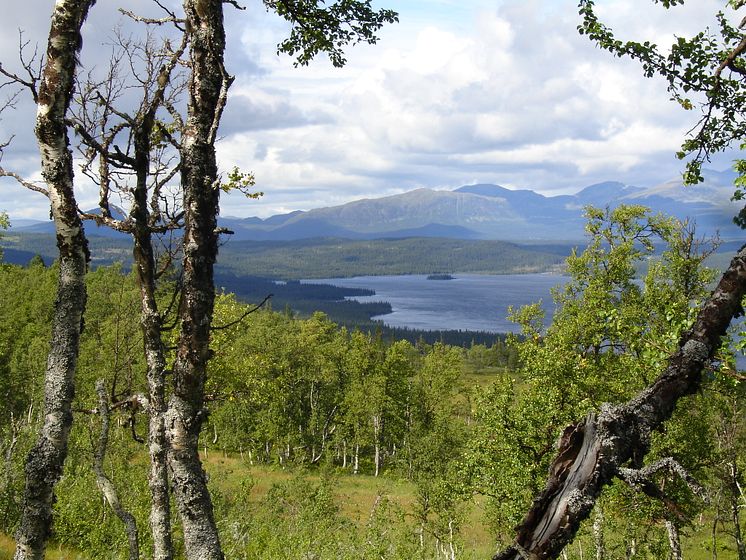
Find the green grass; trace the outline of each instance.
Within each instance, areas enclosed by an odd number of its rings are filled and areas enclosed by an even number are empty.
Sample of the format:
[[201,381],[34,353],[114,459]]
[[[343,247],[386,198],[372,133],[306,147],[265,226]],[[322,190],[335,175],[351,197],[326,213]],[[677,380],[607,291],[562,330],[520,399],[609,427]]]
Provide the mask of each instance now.
[[[86,556],[79,552],[64,548],[59,547],[53,543],[50,543],[47,548],[45,556],[45,560],[86,560]],[[10,536],[0,533],[0,560],[12,560],[15,549],[15,542]]]
[[[416,489],[414,484],[402,478],[390,476],[353,475],[332,470],[335,480],[335,500],[342,516],[360,526],[368,520],[378,497],[383,494],[392,502],[401,507],[408,517],[413,515],[416,499]],[[210,451],[207,457],[202,457],[206,469],[215,488],[225,495],[244,491],[243,481],[252,480],[250,501],[256,503],[262,500],[273,485],[288,481],[302,474],[310,481],[319,482],[323,474],[317,469],[286,469],[263,465],[249,465],[247,459],[218,452]],[[484,497],[475,497],[467,507],[461,535],[467,550],[479,557],[488,558],[495,553],[492,537],[486,523],[484,511]]]
[[[313,482],[318,482],[322,475],[320,470],[296,469],[285,469],[263,465],[250,465],[245,457],[226,455],[218,451],[210,451],[204,463],[214,489],[226,496],[232,496],[250,486],[249,502],[259,504],[273,485],[289,481],[301,474]],[[368,520],[377,497],[383,493],[409,516],[413,514],[416,499],[415,486],[407,480],[390,476],[353,475],[333,470],[335,497],[341,515],[360,526]],[[495,552],[492,536],[486,522],[484,508],[485,498],[475,497],[467,506],[461,533],[467,555],[476,558],[488,558]],[[682,543],[686,560],[709,560],[713,558],[710,548],[712,522],[711,517],[704,515],[682,531]],[[47,560],[86,560],[86,556],[81,552],[62,548],[51,542],[46,555]],[[568,558],[580,558],[581,548],[585,558],[593,556],[593,546],[591,538],[586,534],[568,547]],[[736,560],[737,553],[731,540],[725,534],[719,534],[718,560]],[[0,534],[0,560],[9,560],[13,558],[14,542],[9,536]],[[611,547],[616,539],[611,535],[606,538]],[[246,486],[245,481],[251,481],[252,485]]]

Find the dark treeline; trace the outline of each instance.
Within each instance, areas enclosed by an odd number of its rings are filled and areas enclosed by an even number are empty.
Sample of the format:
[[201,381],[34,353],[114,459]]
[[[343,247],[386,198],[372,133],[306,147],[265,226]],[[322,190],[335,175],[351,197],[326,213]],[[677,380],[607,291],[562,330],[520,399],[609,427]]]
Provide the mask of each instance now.
[[227,241],[225,251],[233,256],[223,265],[238,274],[251,273],[261,276],[284,279],[344,277],[370,275],[431,274],[465,272],[502,274],[547,271],[559,265],[572,248],[565,244],[556,255],[541,249],[502,241],[445,239],[441,238],[404,238],[369,240],[316,239],[280,242]]
[[[383,239],[362,241],[333,238],[323,238],[286,241],[236,241],[224,235],[217,270],[239,277],[247,276],[286,280],[374,275],[463,273],[467,272],[501,274],[547,271],[556,268],[571,251],[573,246],[566,243],[554,245],[523,245],[501,241],[428,238]],[[47,233],[35,233],[13,230],[1,241],[6,249],[6,261],[23,265],[33,254],[40,254],[50,263],[55,257],[54,235]],[[94,265],[104,265],[122,261],[128,267],[132,261],[127,238],[97,235],[98,229],[92,228],[90,237]]]
[[344,298],[375,295],[374,290],[342,287],[326,284],[302,283],[298,280],[280,281],[253,276],[238,276],[230,272],[219,270],[216,275],[216,285],[228,293],[233,293],[244,302],[256,304],[263,301],[270,295],[269,305],[276,310],[289,310],[302,316],[307,317],[317,311],[322,311],[339,323],[363,325],[371,323],[371,317],[391,313],[391,305],[386,302],[360,302]]

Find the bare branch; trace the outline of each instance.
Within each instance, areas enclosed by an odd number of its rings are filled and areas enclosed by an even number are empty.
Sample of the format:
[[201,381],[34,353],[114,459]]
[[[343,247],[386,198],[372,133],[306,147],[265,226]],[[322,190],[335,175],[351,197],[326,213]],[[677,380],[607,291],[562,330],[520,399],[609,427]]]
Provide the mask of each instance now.
[[[6,110],[9,109],[15,108],[18,99],[20,95],[21,91],[16,91],[9,96],[0,106],[0,114]],[[6,85],[10,85],[10,82],[5,84],[0,84],[0,89]]]
[[25,80],[21,78],[17,75],[13,73],[8,71],[3,67],[2,63],[0,63],[0,74],[1,74],[9,79],[9,81],[3,83],[0,87],[12,84],[17,84],[28,88],[31,92],[34,100],[36,103],[38,95],[36,91],[36,87],[35,83]]
[[221,68],[222,80],[221,88],[212,125],[208,137],[208,142],[212,143],[215,141],[220,121],[222,117],[222,113],[226,105],[227,101],[228,90],[235,79],[235,77],[228,74],[224,67]]
[[[118,163],[124,166],[130,167],[134,166],[135,162],[134,158],[124,154],[118,146],[114,145],[114,153],[108,149],[108,145],[101,143],[95,139],[80,121],[76,120],[66,120],[66,122],[83,141],[87,146],[95,151],[99,155],[103,155],[113,163]],[[111,133],[115,135],[122,130],[126,128],[129,124],[121,123],[111,129]],[[103,142],[108,143],[112,139],[107,139]]]
[[178,18],[174,16],[169,16],[162,18],[147,18],[136,14],[129,10],[120,8],[119,11],[124,15],[130,18],[134,21],[151,25],[178,24],[185,24],[186,20],[183,18]]
[[82,220],[89,220],[94,222],[100,226],[106,226],[119,232],[129,233],[133,230],[133,226],[129,220],[118,220],[111,217],[82,211],[78,207],[78,212]]
[[223,3],[232,5],[234,7],[239,10],[246,10],[246,7],[241,5],[235,0],[223,0]]
[[262,301],[262,302],[244,312],[238,319],[224,325],[216,326],[212,326],[211,329],[213,331],[224,330],[234,326],[242,322],[249,315],[257,311],[263,307],[273,296],[273,294],[268,294]]
[[28,189],[42,194],[48,198],[49,198],[49,191],[45,188],[23,178],[15,172],[8,171],[1,167],[0,168],[0,176],[10,177],[14,179],[23,186]]
[[672,458],[668,457],[656,462],[641,469],[623,468],[618,469],[618,476],[631,487],[646,494],[651,497],[660,501],[682,522],[686,523],[690,521],[677,504],[663,492],[661,488],[653,481],[653,476],[663,470],[667,471],[672,475],[676,475],[684,481],[693,493],[705,502],[710,502],[706,491],[691,474],[686,471],[683,466]]
[[[38,57],[38,50],[35,46],[33,54],[30,59],[26,59],[24,53],[30,41],[23,41],[23,32],[19,30],[19,58],[21,65],[28,75],[27,79],[22,78],[18,75],[5,69],[0,62],[0,74],[8,78],[10,82],[0,83],[0,87],[11,84],[17,84],[29,89],[32,95],[34,102],[38,103],[38,96],[37,85],[41,76],[41,70],[44,61],[42,57]],[[34,66],[38,58],[38,68]]]

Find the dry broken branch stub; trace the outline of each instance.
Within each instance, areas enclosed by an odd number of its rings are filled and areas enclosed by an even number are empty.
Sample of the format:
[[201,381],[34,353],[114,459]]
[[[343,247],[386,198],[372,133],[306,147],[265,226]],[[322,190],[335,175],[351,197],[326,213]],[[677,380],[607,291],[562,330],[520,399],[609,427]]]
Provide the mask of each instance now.
[[556,558],[575,535],[581,522],[587,518],[603,488],[628,464],[639,469],[648,450],[651,433],[670,417],[679,399],[695,392],[701,387],[703,370],[712,359],[732,319],[743,314],[741,302],[746,292],[746,245],[739,250],[714,291],[701,308],[694,324],[681,338],[678,350],[670,357],[668,366],[652,384],[626,403],[615,405],[603,405],[599,413],[591,413],[583,421],[566,429],[561,439],[557,456],[551,467],[546,486],[518,528],[515,544],[494,556],[494,560],[519,560],[526,557],[538,559]]

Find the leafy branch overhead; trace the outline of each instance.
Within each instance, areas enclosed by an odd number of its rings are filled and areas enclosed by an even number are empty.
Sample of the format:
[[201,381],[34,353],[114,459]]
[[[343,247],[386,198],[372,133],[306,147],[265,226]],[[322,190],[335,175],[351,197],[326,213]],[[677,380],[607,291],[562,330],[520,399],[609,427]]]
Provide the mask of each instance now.
[[253,192],[249,189],[255,185],[255,176],[250,172],[243,172],[236,166],[234,166],[227,176],[227,182],[221,182],[220,187],[223,192],[228,193],[232,191],[237,191],[243,194],[246,198],[253,199],[257,199],[263,196],[265,194],[260,191]]
[[371,7],[371,0],[339,0],[325,7],[323,0],[263,0],[268,10],[273,10],[280,16],[292,23],[291,35],[278,45],[278,53],[284,53],[296,58],[295,66],[306,65],[319,53],[326,53],[335,67],[345,66],[346,60],[343,50],[345,46],[364,42],[375,44],[378,39],[377,32],[387,23],[398,22],[398,15],[395,11],[387,9],[375,10]]
[[[743,57],[746,46],[746,36],[743,32],[746,19],[737,24],[732,23],[732,15],[721,11],[716,14],[718,30],[707,28],[690,38],[678,37],[668,50],[650,42],[622,41],[597,16],[593,0],[580,0],[579,10],[582,20],[577,31],[587,36],[600,47],[620,57],[627,56],[640,61],[646,77],[659,75],[667,79],[670,98],[686,110],[699,109],[701,114],[676,155],[680,159],[691,158],[687,163],[684,177],[686,184],[695,184],[703,181],[701,167],[715,153],[724,151],[737,143],[743,150],[742,140],[746,132],[746,116],[744,112],[746,105],[746,62]],[[667,8],[684,4],[684,0],[654,0]],[[736,10],[746,4],[740,0],[731,0],[728,5]],[[740,200],[744,195],[741,182],[733,198]],[[742,227],[746,222],[743,215],[736,220]],[[736,168],[743,175],[744,168],[742,164]]]

